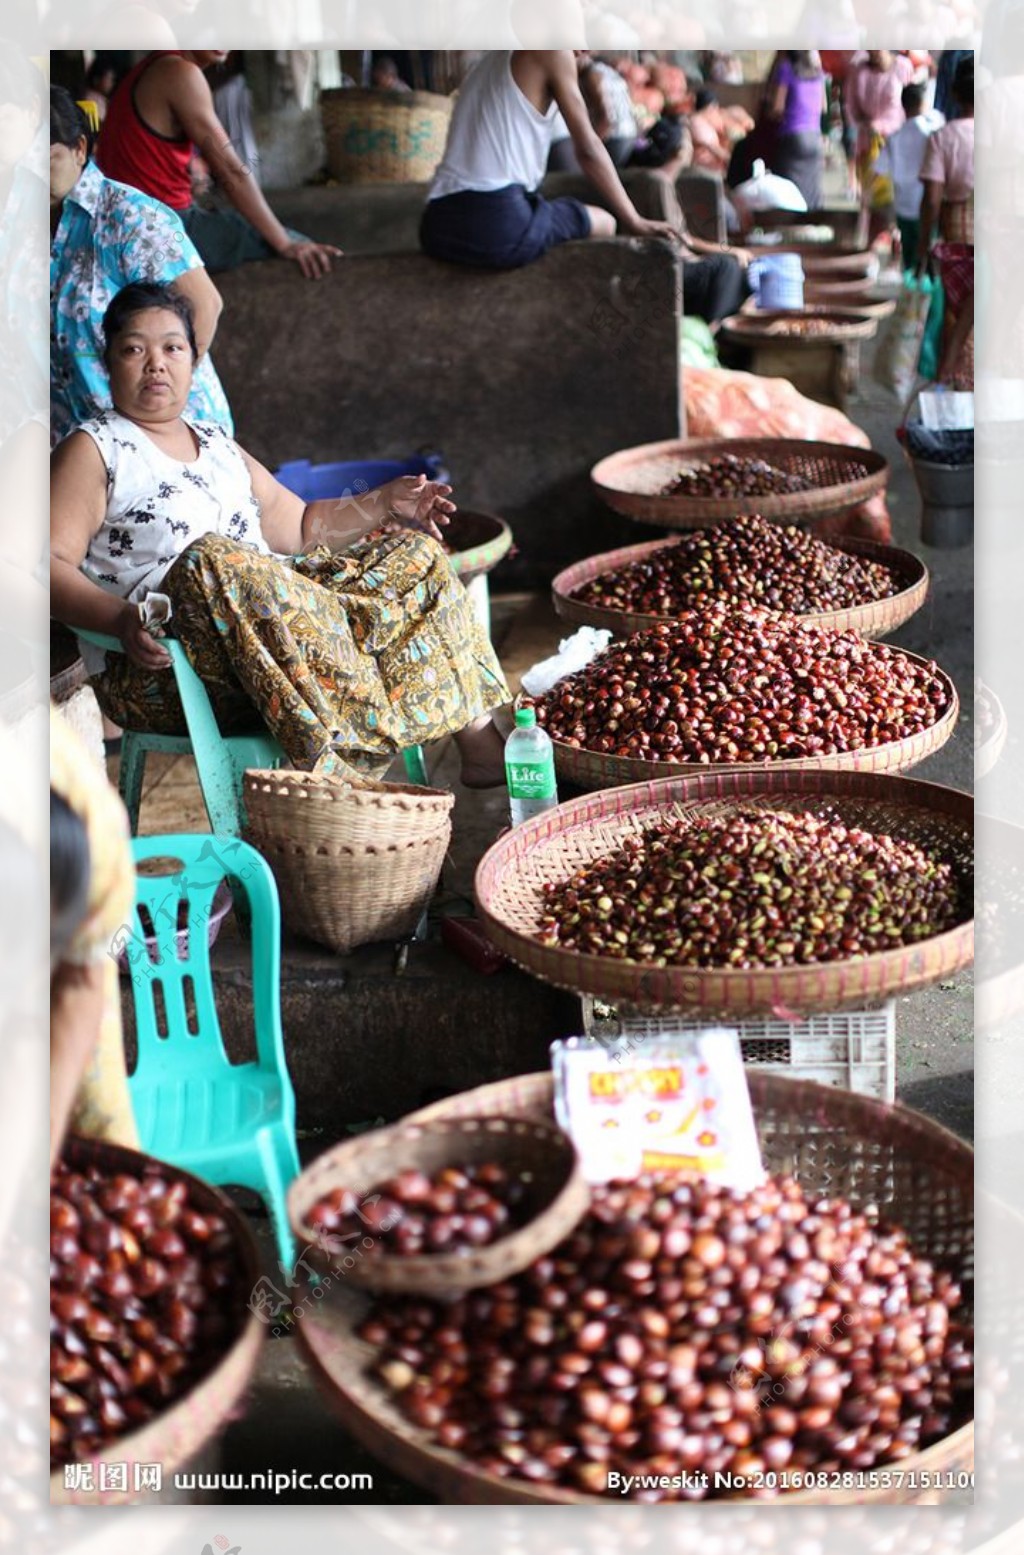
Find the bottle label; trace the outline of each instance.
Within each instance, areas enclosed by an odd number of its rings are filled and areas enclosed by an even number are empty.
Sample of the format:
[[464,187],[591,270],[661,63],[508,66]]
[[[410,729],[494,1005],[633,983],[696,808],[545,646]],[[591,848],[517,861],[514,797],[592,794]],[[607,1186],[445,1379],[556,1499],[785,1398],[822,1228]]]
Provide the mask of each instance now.
[[515,762],[506,763],[506,771],[508,791],[512,797],[524,799],[544,799],[557,797],[556,780],[553,761],[521,763]]

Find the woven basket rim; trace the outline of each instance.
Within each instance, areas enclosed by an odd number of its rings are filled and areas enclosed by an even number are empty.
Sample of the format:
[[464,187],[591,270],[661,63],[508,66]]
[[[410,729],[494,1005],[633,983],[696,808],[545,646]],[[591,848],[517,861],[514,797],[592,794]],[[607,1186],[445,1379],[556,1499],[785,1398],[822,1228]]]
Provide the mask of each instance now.
[[[591,468],[590,480],[599,497],[616,512],[669,528],[705,526],[747,512],[753,499],[764,519],[815,517],[857,506],[885,486],[889,472],[888,460],[874,450],[823,441],[780,438],[674,439],[625,448],[605,457]],[[860,464],[867,473],[847,481],[838,481],[803,492],[739,498],[692,498],[681,495],[666,496],[640,490],[623,481],[645,466],[671,458],[673,463],[699,463],[715,453],[757,456],[768,461],[799,457],[827,459],[840,467]]]
[[481,859],[474,877],[474,895],[479,914],[498,948],[525,971],[555,986],[643,1008],[740,1014],[789,1009],[803,1015],[922,987],[969,964],[973,954],[973,915],[922,942],[865,956],[784,968],[660,967],[543,945],[520,921],[512,923],[500,915],[494,901],[504,872],[514,869],[520,873],[525,859],[535,870],[542,843],[570,830],[584,833],[602,820],[663,810],[676,802],[688,806],[767,804],[814,798],[840,807],[844,802],[894,804],[944,820],[951,839],[973,837],[973,797],[959,790],[910,778],[849,770],[834,771],[737,769],[602,789],[567,802],[500,837]]
[[334,774],[314,773],[290,768],[266,769],[249,768],[244,772],[243,781],[247,788],[283,798],[288,797],[333,802],[340,799],[359,805],[379,806],[382,801],[393,802],[401,808],[451,808],[454,803],[454,794],[449,790],[407,783],[368,779],[353,779]]
[[[923,560],[908,550],[860,537],[842,537],[821,542],[841,551],[879,561],[890,567],[906,585],[891,596],[831,611],[808,612],[794,617],[802,623],[881,635],[903,624],[923,605],[930,585],[930,574]],[[659,550],[682,542],[675,535],[590,556],[558,572],[551,585],[555,611],[562,619],[609,629],[617,636],[624,636],[676,617],[650,615],[635,611],[620,611],[579,601],[574,592],[586,583],[636,561],[644,560]]]

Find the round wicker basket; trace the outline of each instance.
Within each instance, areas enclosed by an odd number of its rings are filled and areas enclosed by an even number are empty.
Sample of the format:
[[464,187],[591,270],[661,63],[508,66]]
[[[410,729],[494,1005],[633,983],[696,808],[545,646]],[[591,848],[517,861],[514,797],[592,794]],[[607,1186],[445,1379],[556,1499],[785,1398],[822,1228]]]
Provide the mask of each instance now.
[[250,769],[243,777],[243,801],[247,818],[246,836],[268,860],[277,881],[283,921],[289,928],[340,954],[366,943],[403,938],[412,933],[435,890],[450,842],[453,793],[418,786],[365,781],[355,784],[340,778],[296,771]]
[[[835,549],[882,563],[892,570],[898,581],[898,591],[889,597],[838,610],[802,614],[797,618],[805,623],[840,630],[854,630],[869,638],[884,637],[908,620],[924,604],[930,579],[924,562],[911,552],[864,539],[844,538],[828,541]],[[592,556],[561,571],[551,584],[554,609],[562,619],[578,624],[610,629],[616,637],[625,637],[671,618],[631,611],[620,611],[583,602],[575,597],[584,585],[608,573],[646,559],[661,549],[680,543],[673,537]]]
[[[811,348],[824,342],[853,341],[873,338],[877,331],[879,321],[874,316],[847,309],[804,308],[795,310],[763,310],[735,314],[723,320],[720,327],[722,335],[740,344],[778,341],[788,347]],[[829,326],[825,331],[796,331],[791,326],[805,321],[823,322]]]
[[[959,713],[959,698],[952,680],[940,669],[936,671],[945,689],[946,709],[931,727],[910,737],[879,746],[826,755],[743,763],[713,763],[705,767],[694,763],[635,759],[571,746],[550,733],[558,779],[584,789],[597,789],[701,773],[756,770],[767,773],[856,771],[881,773],[907,771],[940,749],[956,730]],[[920,665],[928,662],[906,650],[892,650]]]
[[[636,446],[608,456],[593,467],[590,478],[599,496],[610,508],[627,516],[667,528],[704,527],[755,509],[765,518],[792,521],[819,517],[858,506],[886,486],[888,462],[873,450],[837,444],[792,439],[762,438],[756,439],[672,440]],[[813,482],[811,490],[768,495],[703,498],[660,494],[684,466],[698,465],[713,455],[761,458],[778,468]]]
[[486,1119],[438,1119],[429,1123],[409,1122],[367,1133],[333,1148],[306,1169],[292,1185],[288,1195],[289,1219],[297,1239],[330,1264],[354,1252],[345,1241],[332,1250],[307,1222],[307,1214],[320,1199],[339,1186],[370,1194],[380,1182],[409,1167],[431,1175],[443,1167],[498,1162],[527,1187],[524,1222],[489,1245],[459,1253],[440,1253],[404,1257],[377,1251],[342,1264],[338,1287],[351,1284],[374,1290],[444,1296],[498,1282],[521,1270],[555,1246],[576,1225],[588,1206],[589,1194],[572,1141],[552,1120],[490,1117]]
[[445,541],[452,549],[450,560],[457,575],[465,585],[476,578],[489,572],[508,555],[513,543],[512,529],[501,517],[485,512],[459,509],[451,516],[450,523],[445,532]]
[[[131,1480],[126,1490],[103,1488],[99,1465],[131,1463],[161,1463],[165,1480],[199,1452],[231,1414],[254,1369],[266,1330],[256,1315],[243,1304],[262,1275],[259,1253],[246,1217],[215,1187],[183,1170],[160,1163],[165,1176],[188,1184],[190,1202],[202,1211],[222,1215],[234,1238],[240,1298],[235,1329],[220,1360],[184,1395],[140,1429],[119,1438],[86,1461],[93,1465],[94,1489],[66,1489],[62,1469],[50,1475],[50,1498],[52,1504],[111,1505],[147,1499],[136,1491]],[[154,1159],[132,1149],[97,1140],[70,1138],[65,1145],[64,1158],[76,1170],[96,1166],[107,1173],[140,1176]]]
[[326,89],[321,95],[321,113],[327,152],[328,169],[332,177],[342,183],[405,182],[425,182],[431,179],[443,155],[453,104],[450,97],[421,91],[401,92],[348,88]]
[[[973,867],[973,803],[970,794],[914,780],[867,773],[750,770],[664,780],[608,790],[570,801],[507,832],[486,852],[477,869],[474,888],[479,914],[494,945],[525,970],[556,986],[649,1011],[691,1011],[723,1018],[792,1012],[801,1016],[863,1006],[925,986],[970,964],[974,951],[970,898]],[[813,812],[921,844],[952,864],[961,883],[962,918],[952,929],[916,944],[862,957],[788,968],[702,969],[686,966],[659,967],[548,946],[536,939],[544,884],[561,880],[659,819],[719,814],[750,806]]]
[[[749,1069],[747,1075],[765,1166],[771,1172],[793,1174],[809,1191],[847,1197],[856,1204],[876,1203],[885,1217],[905,1227],[919,1253],[951,1267],[969,1291],[973,1267],[974,1152],[963,1141],[917,1113],[830,1087]],[[400,1414],[386,1388],[366,1370],[375,1352],[354,1334],[367,1306],[366,1296],[350,1290],[331,1312],[316,1312],[299,1326],[299,1340],[346,1427],[386,1464],[446,1502],[485,1504],[520,1503],[573,1503],[601,1505],[605,1498],[490,1475],[454,1452],[440,1447]],[[930,1501],[936,1492],[921,1487],[921,1477],[971,1470],[974,1452],[974,1425],[968,1421],[937,1443],[899,1463],[903,1476],[896,1487],[787,1492],[779,1504]],[[553,1100],[552,1076],[546,1073],[518,1077],[457,1095],[413,1115],[411,1121],[515,1115],[551,1120]]]

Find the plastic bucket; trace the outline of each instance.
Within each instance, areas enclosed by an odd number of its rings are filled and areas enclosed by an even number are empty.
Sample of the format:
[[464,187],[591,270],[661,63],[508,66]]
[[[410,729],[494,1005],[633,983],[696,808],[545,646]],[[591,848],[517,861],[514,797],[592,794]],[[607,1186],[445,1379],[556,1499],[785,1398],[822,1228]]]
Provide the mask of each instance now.
[[941,464],[912,457],[910,461],[922,503],[921,526],[921,539],[924,544],[937,548],[952,548],[969,544],[973,538],[974,466]]
[[749,265],[748,276],[754,290],[757,306],[764,309],[782,310],[801,309],[804,305],[804,272],[801,256],[791,253],[759,257]]
[[281,465],[274,473],[282,484],[305,501],[334,498],[361,493],[374,489],[398,477],[423,474],[433,480],[448,481],[449,475],[441,455],[433,453],[419,453],[405,460],[358,461],[314,464],[307,460],[296,460]]

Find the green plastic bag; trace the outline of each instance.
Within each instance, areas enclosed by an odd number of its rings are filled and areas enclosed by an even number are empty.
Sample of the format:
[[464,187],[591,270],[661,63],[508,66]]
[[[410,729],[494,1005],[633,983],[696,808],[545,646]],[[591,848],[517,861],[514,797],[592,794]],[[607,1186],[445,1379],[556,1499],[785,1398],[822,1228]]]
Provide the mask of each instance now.
[[921,277],[919,285],[926,294],[930,288],[930,304],[918,364],[918,371],[921,377],[928,381],[937,380],[942,351],[942,334],[945,308],[943,287],[940,277]]
[[680,365],[714,369],[719,363],[714,337],[705,321],[693,316],[684,316],[681,321],[680,338]]

